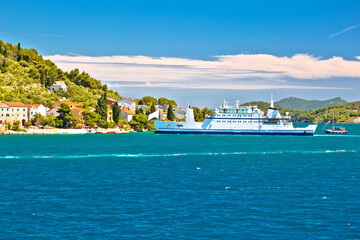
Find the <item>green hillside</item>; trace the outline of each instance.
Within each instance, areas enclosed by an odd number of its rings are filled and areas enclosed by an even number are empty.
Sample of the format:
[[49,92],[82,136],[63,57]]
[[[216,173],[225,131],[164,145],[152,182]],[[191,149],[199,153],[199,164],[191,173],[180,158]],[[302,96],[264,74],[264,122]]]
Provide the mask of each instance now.
[[275,104],[279,106],[293,109],[297,109],[306,111],[311,110],[315,110],[326,107],[343,104],[347,103],[348,102],[339,97],[327,100],[319,101],[321,100],[307,100],[299,98],[293,97],[289,97],[276,102]]
[[[5,43],[0,40],[0,101],[19,102],[30,104],[41,103],[47,107],[50,107],[64,97],[71,101],[82,103],[83,107],[95,107],[99,98],[103,93],[101,82],[91,77],[86,73],[75,69],[69,72],[65,72],[58,68],[51,60],[46,60],[34,49],[27,49],[21,48],[20,43],[16,46],[9,43]],[[52,85],[56,81],[65,81],[68,86],[68,92],[50,92],[45,88]],[[108,89],[107,96],[116,99],[120,99],[119,93]]]
[[353,121],[356,117],[360,116],[360,101],[355,101],[357,102],[352,102],[344,104],[327,107],[311,111],[307,111],[306,113],[300,115],[295,118],[295,121],[300,122],[327,122],[331,120],[332,120],[333,114],[334,111],[335,121],[336,122],[353,122]]

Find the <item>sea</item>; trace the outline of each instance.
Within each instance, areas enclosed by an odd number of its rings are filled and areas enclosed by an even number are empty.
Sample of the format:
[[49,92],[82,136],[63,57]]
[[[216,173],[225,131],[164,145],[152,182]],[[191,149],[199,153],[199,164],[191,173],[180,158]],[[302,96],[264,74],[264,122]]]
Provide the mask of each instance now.
[[66,135],[24,135],[0,136],[0,239],[195,239],[360,239],[360,124],[344,124],[349,135],[326,135],[320,126],[314,136],[254,136],[232,135],[172,135],[148,133]]

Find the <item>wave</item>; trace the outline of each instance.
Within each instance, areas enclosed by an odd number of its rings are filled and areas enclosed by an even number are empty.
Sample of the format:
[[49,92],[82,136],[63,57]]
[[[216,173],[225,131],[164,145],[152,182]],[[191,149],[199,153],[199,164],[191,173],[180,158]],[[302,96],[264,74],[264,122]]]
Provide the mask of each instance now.
[[307,151],[291,151],[287,150],[285,151],[280,151],[246,152],[197,152],[185,153],[151,154],[95,154],[73,155],[41,155],[25,156],[21,155],[17,156],[0,156],[0,159],[65,159],[88,158],[146,158],[169,157],[197,156],[220,156],[243,155],[266,155],[271,154],[275,155],[290,154],[319,154],[354,153],[359,153],[360,151],[356,150],[329,150]]

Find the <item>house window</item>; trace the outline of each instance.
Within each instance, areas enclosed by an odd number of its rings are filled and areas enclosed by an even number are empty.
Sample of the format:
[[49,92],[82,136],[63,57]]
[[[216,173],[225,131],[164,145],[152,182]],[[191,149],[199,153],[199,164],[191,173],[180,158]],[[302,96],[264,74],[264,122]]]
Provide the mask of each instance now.
[[23,114],[23,117],[25,117],[25,114]]

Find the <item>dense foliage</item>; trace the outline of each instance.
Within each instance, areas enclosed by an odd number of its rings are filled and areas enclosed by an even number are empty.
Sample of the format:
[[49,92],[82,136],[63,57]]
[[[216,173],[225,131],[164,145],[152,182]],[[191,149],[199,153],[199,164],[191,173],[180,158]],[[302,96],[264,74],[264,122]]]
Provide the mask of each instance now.
[[[95,107],[97,103],[98,98],[103,95],[103,91],[101,82],[91,77],[85,72],[80,73],[78,69],[73,70],[68,73],[63,71],[59,68],[50,60],[46,60],[34,49],[27,49],[21,48],[20,44],[15,46],[9,43],[5,43],[0,40],[0,101],[21,102],[28,104],[40,103],[47,107],[50,107],[61,98],[65,97],[70,101],[82,103],[83,107]],[[51,85],[56,81],[65,81],[68,86],[68,93],[60,92],[50,92],[45,88]],[[111,90],[107,90],[108,97],[115,99],[121,99],[118,93]]]
[[353,121],[356,117],[360,116],[360,101],[356,101],[358,102],[352,102],[340,105],[330,106],[332,107],[327,107],[315,110],[316,111],[309,111],[299,116],[295,119],[295,121],[302,122],[328,122],[332,120],[334,114],[335,122],[353,122]]

